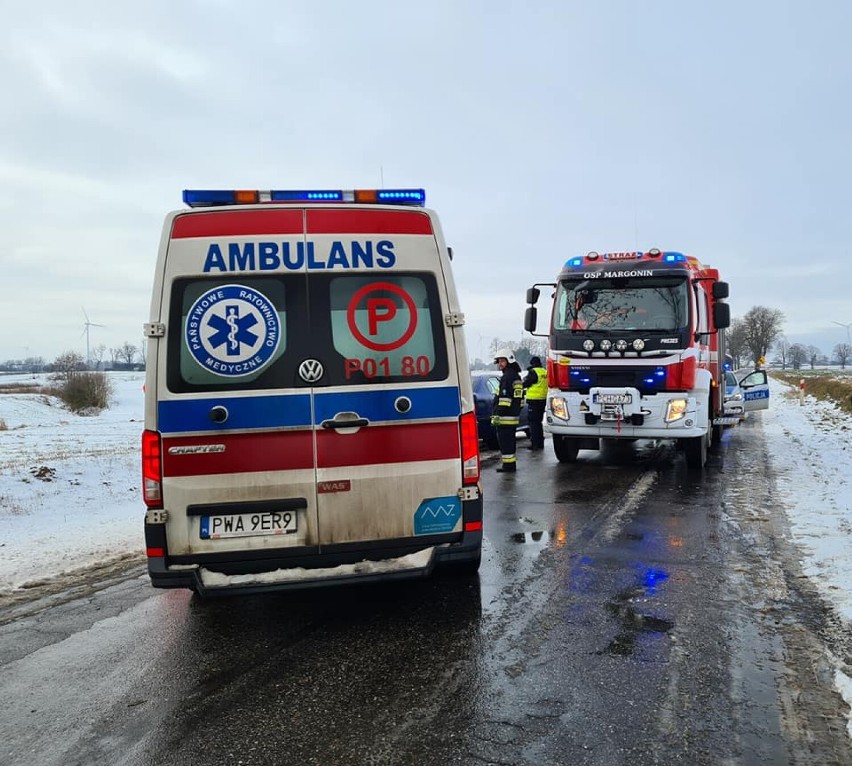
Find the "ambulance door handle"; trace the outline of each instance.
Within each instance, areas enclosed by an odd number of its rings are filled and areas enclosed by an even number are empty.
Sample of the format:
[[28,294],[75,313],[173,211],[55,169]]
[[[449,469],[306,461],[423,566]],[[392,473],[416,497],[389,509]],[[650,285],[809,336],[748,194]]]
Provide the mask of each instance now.
[[369,425],[369,420],[361,417],[356,413],[352,412],[341,412],[336,414],[334,418],[330,420],[325,420],[320,423],[321,427],[325,429],[334,429],[357,428],[364,427]]

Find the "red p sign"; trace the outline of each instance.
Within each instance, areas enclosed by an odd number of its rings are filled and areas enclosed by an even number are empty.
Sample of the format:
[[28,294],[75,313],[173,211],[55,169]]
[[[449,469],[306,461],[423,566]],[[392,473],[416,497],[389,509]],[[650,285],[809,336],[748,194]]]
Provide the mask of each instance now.
[[[398,285],[388,282],[376,282],[364,286],[355,293],[349,303],[347,311],[347,323],[354,338],[365,347],[377,351],[388,351],[400,348],[413,336],[417,325],[417,309],[414,301],[407,291]],[[407,326],[399,337],[392,339],[387,337],[383,343],[376,340],[382,324],[393,321],[401,310],[397,302],[386,293],[394,294],[401,300],[409,314]],[[367,335],[359,328],[356,320],[359,308],[363,311],[366,307],[367,323]]]
[[371,298],[367,300],[368,330],[370,336],[376,336],[378,333],[378,323],[381,322],[391,321],[396,315],[397,311],[396,306],[392,300],[388,298]]

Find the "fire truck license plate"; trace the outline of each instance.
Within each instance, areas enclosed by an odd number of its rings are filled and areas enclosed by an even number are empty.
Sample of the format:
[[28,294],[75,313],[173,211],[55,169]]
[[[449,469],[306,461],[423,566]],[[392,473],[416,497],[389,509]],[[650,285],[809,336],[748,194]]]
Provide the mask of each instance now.
[[602,404],[629,404],[632,402],[632,398],[631,394],[625,393],[620,394],[598,394],[596,398],[596,402]]
[[263,512],[248,514],[242,514],[207,516],[201,516],[200,535],[201,539],[215,539],[248,536],[283,535],[297,531],[297,514],[292,511],[283,511],[279,512]]

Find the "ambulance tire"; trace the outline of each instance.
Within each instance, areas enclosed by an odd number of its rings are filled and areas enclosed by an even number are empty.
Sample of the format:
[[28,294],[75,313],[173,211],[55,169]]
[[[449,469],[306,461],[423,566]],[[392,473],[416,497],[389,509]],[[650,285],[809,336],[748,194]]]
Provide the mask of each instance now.
[[564,463],[572,463],[576,461],[580,447],[580,440],[575,438],[554,434],[552,438],[553,444],[554,452],[559,462]]

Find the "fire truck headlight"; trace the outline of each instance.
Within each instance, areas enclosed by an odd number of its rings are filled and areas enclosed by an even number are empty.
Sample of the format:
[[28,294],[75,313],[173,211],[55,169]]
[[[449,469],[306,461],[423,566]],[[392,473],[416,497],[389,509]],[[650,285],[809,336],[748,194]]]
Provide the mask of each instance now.
[[639,351],[643,350],[645,346],[645,343],[643,339],[638,339],[638,338],[633,341],[632,345],[634,350]]
[[564,398],[560,397],[553,397],[551,400],[551,414],[556,417],[563,420],[570,420],[567,404]]
[[687,399],[673,399],[668,402],[665,418],[665,423],[671,423],[681,419],[686,415],[687,409]]
[[600,348],[604,351],[609,351],[612,347],[612,341],[608,339],[603,339],[600,343]]
[[583,343],[583,347],[587,352],[591,352],[594,348],[594,343],[595,342],[590,339],[586,339]]

